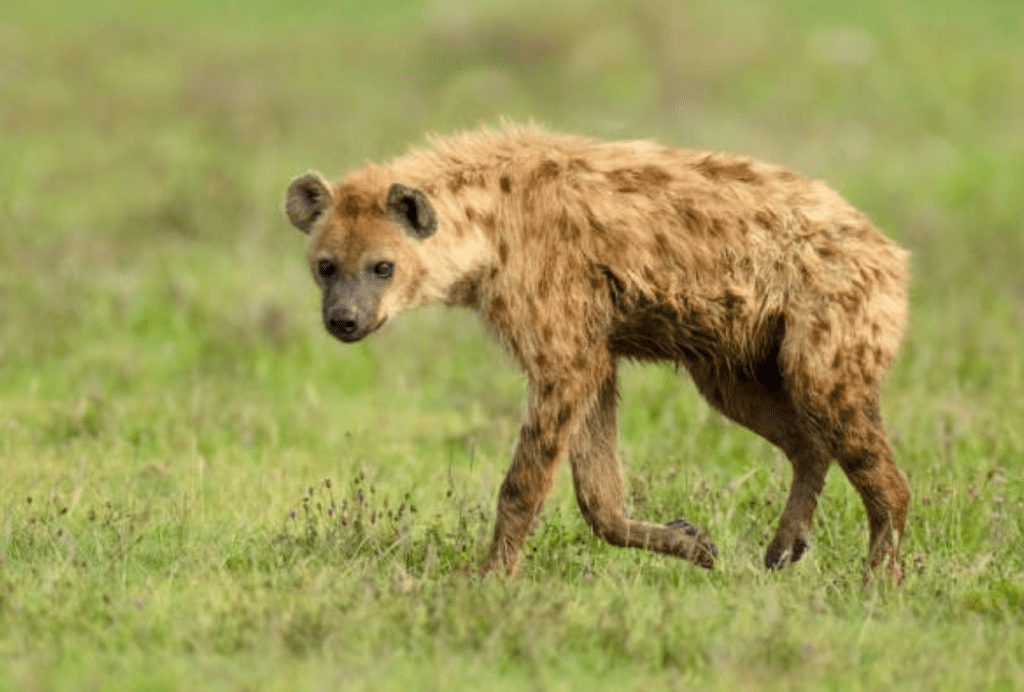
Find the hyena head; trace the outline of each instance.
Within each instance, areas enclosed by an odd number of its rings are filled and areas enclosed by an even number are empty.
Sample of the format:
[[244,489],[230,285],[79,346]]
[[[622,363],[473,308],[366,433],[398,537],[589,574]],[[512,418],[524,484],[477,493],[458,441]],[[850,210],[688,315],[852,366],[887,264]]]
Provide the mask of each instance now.
[[294,179],[287,190],[286,212],[292,224],[311,237],[308,254],[311,271],[322,292],[322,317],[327,332],[347,343],[358,341],[379,328],[389,319],[408,307],[419,304],[418,290],[426,270],[420,246],[437,231],[437,214],[423,191],[397,183],[379,187],[379,193],[372,192],[368,186],[350,182],[333,186],[315,171]]

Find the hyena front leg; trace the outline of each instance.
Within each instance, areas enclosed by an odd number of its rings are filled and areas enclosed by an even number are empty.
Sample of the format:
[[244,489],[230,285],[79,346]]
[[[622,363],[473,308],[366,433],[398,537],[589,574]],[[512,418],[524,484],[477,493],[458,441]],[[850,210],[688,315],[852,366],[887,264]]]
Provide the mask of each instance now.
[[666,525],[637,521],[629,518],[625,513],[621,469],[616,452],[616,375],[614,368],[604,380],[583,424],[577,429],[570,446],[570,456],[577,499],[580,509],[595,534],[615,546],[643,548],[689,560],[705,568],[712,567],[718,550],[692,526],[683,519]]
[[[543,502],[551,489],[554,473],[567,448],[572,434],[597,396],[598,385],[612,366],[610,356],[597,357],[589,369],[552,368],[531,379],[529,409],[511,465],[500,488],[493,541],[488,554],[481,567],[482,574],[501,569],[511,576],[515,574],[524,542],[532,529]],[[598,369],[596,378],[592,369]]]

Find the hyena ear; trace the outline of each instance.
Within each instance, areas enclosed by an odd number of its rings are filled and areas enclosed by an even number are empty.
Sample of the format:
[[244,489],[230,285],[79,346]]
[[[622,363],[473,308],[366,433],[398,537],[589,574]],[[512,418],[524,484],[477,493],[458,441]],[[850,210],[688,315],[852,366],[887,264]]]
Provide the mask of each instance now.
[[388,216],[402,227],[408,235],[419,240],[425,240],[434,234],[437,229],[437,219],[435,211],[429,200],[421,190],[394,182],[389,189],[385,203],[385,208]]
[[333,198],[329,185],[322,175],[314,171],[310,171],[303,175],[294,179],[289,185],[286,196],[285,209],[291,224],[306,234],[311,232],[313,226],[320,217],[333,203]]

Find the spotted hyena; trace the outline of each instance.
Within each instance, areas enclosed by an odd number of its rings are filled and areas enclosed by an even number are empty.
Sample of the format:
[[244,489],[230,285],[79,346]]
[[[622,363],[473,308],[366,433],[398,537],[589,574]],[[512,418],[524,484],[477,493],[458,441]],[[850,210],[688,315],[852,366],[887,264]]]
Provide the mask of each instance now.
[[312,171],[291,182],[285,205],[292,224],[310,236],[308,262],[322,293],[323,322],[330,333],[344,342],[357,342],[406,309],[437,302],[477,310],[529,378],[529,406],[512,461],[499,492],[494,538],[481,570],[514,571],[560,460],[568,454],[579,507],[593,531],[613,545],[645,548],[711,567],[717,548],[684,519],[661,525],[627,517],[616,445],[617,359],[670,360],[688,371],[700,392],[715,409],[773,443],[785,453],[793,467],[792,489],[764,562],[771,569],[799,559],[808,546],[808,530],[832,458],[837,461],[864,501],[870,530],[869,565],[895,565],[909,502],[909,485],[894,460],[880,414],[880,391],[906,326],[907,254],[825,184],[786,169],[735,155],[669,148],[647,141],[608,143],[586,138],[551,134],[538,127],[507,124],[500,130],[482,129],[440,139],[384,165],[372,165],[332,183]]

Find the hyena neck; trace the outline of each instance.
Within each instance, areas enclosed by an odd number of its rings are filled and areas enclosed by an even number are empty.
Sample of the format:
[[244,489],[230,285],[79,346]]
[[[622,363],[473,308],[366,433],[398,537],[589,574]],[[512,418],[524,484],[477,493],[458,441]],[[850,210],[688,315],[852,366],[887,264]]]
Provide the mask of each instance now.
[[467,161],[433,156],[429,152],[415,151],[392,164],[393,177],[407,180],[425,193],[437,214],[438,228],[436,234],[422,243],[419,252],[423,265],[423,281],[419,293],[419,305],[440,303],[475,308],[479,306],[480,294],[499,263],[497,251],[501,202],[492,191],[498,186],[501,171],[484,161]]
[[435,237],[424,243],[422,255],[425,266],[424,296],[427,303],[442,303],[453,306],[478,307],[482,284],[487,280],[498,261],[493,239],[493,229],[484,229],[481,219],[482,213],[479,208],[460,204],[445,205],[441,208],[452,213],[446,214]]

